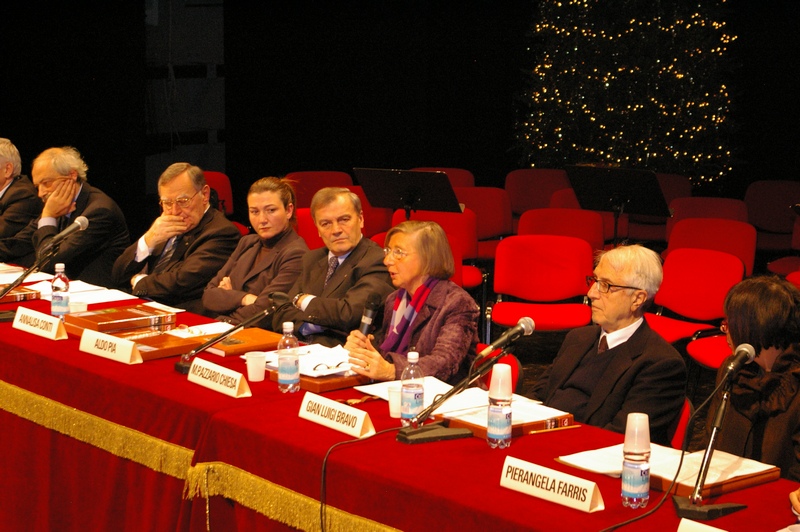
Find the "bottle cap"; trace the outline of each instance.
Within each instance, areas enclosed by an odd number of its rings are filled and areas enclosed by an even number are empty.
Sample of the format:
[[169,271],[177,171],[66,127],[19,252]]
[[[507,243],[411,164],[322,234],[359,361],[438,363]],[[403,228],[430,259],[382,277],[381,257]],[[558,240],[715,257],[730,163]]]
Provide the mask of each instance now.
[[623,452],[630,452],[635,453],[646,452],[650,452],[649,418],[647,414],[641,413],[629,413],[627,419],[624,443],[623,448]]
[[409,351],[407,355],[407,359],[409,363],[417,363],[419,359],[419,352]]
[[285,333],[287,330],[290,332],[294,331],[293,330],[293,322],[289,321],[287,321],[282,323],[282,328]]
[[511,366],[507,364],[498,363],[493,366],[488,397],[496,399],[511,399],[513,390],[512,389],[512,385]]
[[55,270],[58,271],[63,271],[65,268],[65,264],[63,263],[56,263],[55,266]]

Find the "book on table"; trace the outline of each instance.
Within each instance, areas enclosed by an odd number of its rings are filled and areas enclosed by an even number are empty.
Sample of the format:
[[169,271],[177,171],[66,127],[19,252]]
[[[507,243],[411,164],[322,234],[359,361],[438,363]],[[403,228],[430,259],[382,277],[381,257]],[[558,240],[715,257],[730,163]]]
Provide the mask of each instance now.
[[[702,491],[702,498],[714,497],[740,489],[765,483],[780,478],[780,469],[775,466],[716,450],[713,454]],[[616,477],[621,476],[622,462],[622,444],[558,457],[557,461],[585,470]],[[678,469],[681,455],[680,450],[651,443],[650,472],[650,482],[652,490],[667,491]],[[671,492],[680,496],[690,496],[694,489],[701,466],[705,450],[685,454],[675,486]]]
[[[0,303],[18,302],[23,301],[41,299],[41,293],[37,290],[22,286],[18,286],[13,289],[7,294],[0,298]],[[0,291],[4,290],[9,285],[0,285]]]
[[[475,437],[486,438],[488,419],[487,409],[489,404],[488,391],[475,387],[465,390],[449,399],[433,412],[433,419],[446,421],[448,427],[455,428],[469,428]],[[533,432],[568,427],[574,425],[574,419],[572,414],[542,405],[539,401],[532,400],[518,395],[514,395],[511,402],[512,416],[512,437],[518,437]]]
[[147,327],[155,327],[167,330],[175,326],[176,314],[172,312],[144,304],[100,309],[66,314],[63,319],[68,331],[88,328],[99,332],[110,333],[126,330]]
[[[252,351],[265,351],[275,349],[282,336],[282,334],[255,327],[249,327],[237,331],[230,336],[206,349],[204,351],[217,355],[226,357],[240,355]],[[204,342],[210,340],[214,336],[206,336]]]

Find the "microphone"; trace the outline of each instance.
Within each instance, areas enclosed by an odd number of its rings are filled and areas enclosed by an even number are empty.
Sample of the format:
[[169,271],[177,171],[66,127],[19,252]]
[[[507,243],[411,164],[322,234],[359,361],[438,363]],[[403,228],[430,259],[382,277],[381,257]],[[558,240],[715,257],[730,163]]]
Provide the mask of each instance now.
[[526,336],[531,335],[535,328],[535,325],[533,319],[529,317],[523,317],[518,321],[517,325],[507,331],[494,342],[490,344],[477,355],[477,359],[485,357],[489,355],[498,348],[502,348],[514,342],[521,336]]
[[365,306],[359,330],[363,334],[367,336],[374,319],[381,307],[382,302],[379,294],[374,292],[369,294]]
[[78,216],[71,225],[62,231],[53,238],[50,243],[52,247],[59,244],[64,240],[73,233],[75,232],[84,230],[88,227],[89,223],[88,219],[84,216]]
[[755,351],[752,345],[744,343],[737,347],[733,358],[727,365],[725,369],[726,377],[728,380],[732,379],[745,364],[752,362],[755,357]]

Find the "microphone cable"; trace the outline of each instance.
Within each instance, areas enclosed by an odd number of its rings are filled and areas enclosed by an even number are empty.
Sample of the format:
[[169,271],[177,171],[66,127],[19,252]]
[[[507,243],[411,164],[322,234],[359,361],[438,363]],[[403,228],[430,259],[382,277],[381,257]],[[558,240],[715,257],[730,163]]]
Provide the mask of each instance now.
[[609,532],[640,520],[653,514],[663,505],[675,486],[681,470],[684,458],[686,454],[689,441],[692,434],[692,430],[695,420],[696,415],[704,408],[719,391],[725,383],[727,379],[722,379],[721,381],[712,392],[691,415],[687,422],[684,437],[681,448],[681,454],[676,472],[668,489],[664,491],[662,498],[658,502],[658,503],[647,511],[639,515],[601,530],[600,532]]
[[404,427],[392,427],[380,431],[368,437],[341,441],[334,444],[330,447],[326,453],[322,463],[321,476],[320,499],[320,522],[321,532],[325,532],[326,528],[326,469],[328,459],[333,450],[340,446],[366,441],[379,435],[399,430]]

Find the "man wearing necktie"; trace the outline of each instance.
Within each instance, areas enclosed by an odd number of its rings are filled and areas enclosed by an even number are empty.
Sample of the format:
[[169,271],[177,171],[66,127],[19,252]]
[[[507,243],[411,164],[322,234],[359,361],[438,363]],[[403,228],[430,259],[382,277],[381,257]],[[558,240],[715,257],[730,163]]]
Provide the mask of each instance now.
[[307,342],[331,346],[344,344],[349,331],[358,328],[369,293],[378,293],[382,302],[394,289],[383,261],[384,255],[383,249],[371,240],[362,236],[364,220],[359,197],[346,188],[328,187],[320,190],[313,196],[310,208],[315,225],[325,246],[308,252],[304,257],[300,276],[288,294],[274,293],[273,301],[277,308],[272,321],[273,330],[280,331],[283,321],[293,321],[301,339]]
[[651,441],[669,446],[668,429],[681,410],[685,396],[686,368],[682,357],[674,348],[649,327],[643,317],[645,309],[652,301],[660,285],[663,276],[660,257],[653,251],[638,245],[617,247],[600,255],[592,277],[587,278],[592,309],[592,325],[575,329],[568,333],[552,365],[545,370],[532,390],[532,397],[541,400],[548,406],[572,413],[576,421],[624,433],[628,413],[637,412],[649,414]]
[[87,182],[88,166],[75,148],[67,146],[46,149],[34,160],[31,173],[33,182],[43,203],[41,216],[35,219],[15,236],[0,241],[0,260],[12,262],[28,267],[35,261],[36,254],[50,248],[52,239],[80,215],[88,219],[88,227],[84,230],[74,232],[62,241],[53,257],[43,265],[42,270],[52,274],[56,263],[65,263],[67,277],[102,286],[109,286],[113,283],[110,273],[115,260],[130,242],[128,230],[123,213],[115,202],[104,193]]
[[203,310],[201,299],[204,288],[225,263],[236,247],[241,234],[234,225],[219,211],[209,205],[210,189],[200,168],[187,163],[174,163],[163,172],[158,181],[158,187],[162,212],[143,236],[125,250],[114,265],[113,276],[118,285],[128,285],[133,295],[146,298],[199,313]]

